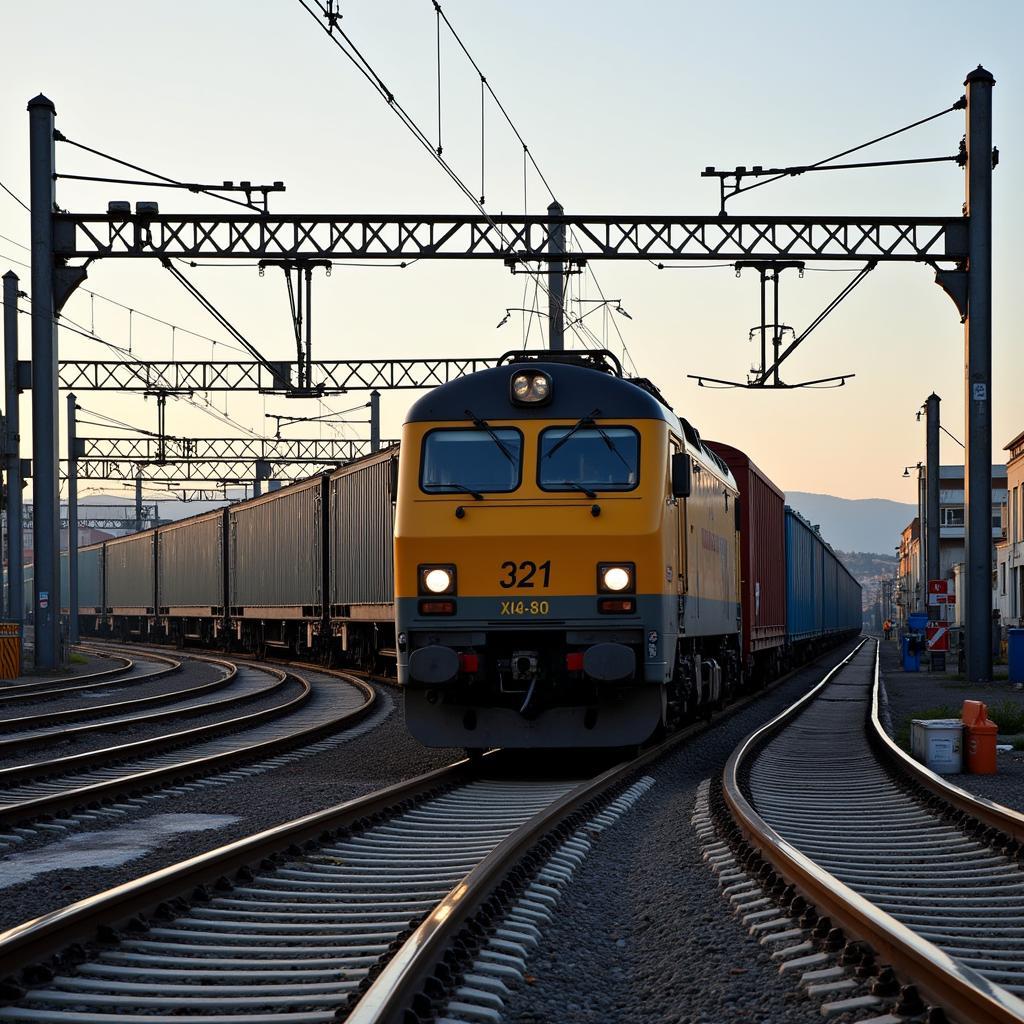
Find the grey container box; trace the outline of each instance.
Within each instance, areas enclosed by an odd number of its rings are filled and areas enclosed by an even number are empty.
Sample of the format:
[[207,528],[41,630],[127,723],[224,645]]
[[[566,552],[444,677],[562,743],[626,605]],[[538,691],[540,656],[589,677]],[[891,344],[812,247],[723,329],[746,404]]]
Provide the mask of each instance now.
[[222,609],[224,601],[224,509],[218,509],[157,528],[157,561],[159,602],[162,613],[188,612],[206,616],[221,614],[214,609]]
[[924,764],[930,770],[938,774],[959,774],[962,770],[963,724],[960,719],[946,719],[920,720],[916,719],[911,721],[911,752],[913,757]]
[[262,610],[276,617],[318,617],[322,601],[322,526],[324,477],[319,476],[231,507],[229,511],[230,614],[258,618]]
[[104,547],[102,543],[79,548],[78,553],[78,594],[80,611],[101,613],[104,604],[103,587]]
[[154,614],[156,609],[154,553],[155,531],[149,530],[144,532],[110,540],[106,544],[106,606],[115,612],[120,611],[137,614]]
[[[103,603],[102,591],[103,585],[103,543],[78,548],[78,603],[79,613],[98,614],[102,613]],[[70,583],[68,573],[69,553],[65,550],[60,553],[61,605],[62,612],[68,613],[70,605]]]
[[329,479],[329,527],[330,543],[329,590],[332,615],[347,615],[353,605],[392,605],[394,600],[394,505],[391,490],[394,464],[398,457],[398,446],[359,460],[333,472]]

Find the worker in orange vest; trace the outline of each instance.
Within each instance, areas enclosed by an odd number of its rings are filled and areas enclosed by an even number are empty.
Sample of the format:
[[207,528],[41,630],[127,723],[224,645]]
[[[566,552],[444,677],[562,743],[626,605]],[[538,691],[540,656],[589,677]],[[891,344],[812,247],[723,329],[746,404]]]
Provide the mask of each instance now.
[[888,619],[886,619],[883,625],[884,635],[885,640],[891,640],[892,625],[891,621]]

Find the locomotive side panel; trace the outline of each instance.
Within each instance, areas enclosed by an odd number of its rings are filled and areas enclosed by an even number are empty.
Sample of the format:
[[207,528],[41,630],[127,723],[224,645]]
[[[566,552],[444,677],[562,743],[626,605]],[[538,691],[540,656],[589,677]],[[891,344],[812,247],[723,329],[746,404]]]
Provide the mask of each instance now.
[[686,571],[686,593],[684,603],[683,626],[686,637],[723,636],[737,633],[739,628],[739,595],[737,590],[738,537],[735,527],[735,509],[736,489],[719,475],[700,455],[692,454],[691,494],[685,501],[685,522],[680,525],[685,531]]

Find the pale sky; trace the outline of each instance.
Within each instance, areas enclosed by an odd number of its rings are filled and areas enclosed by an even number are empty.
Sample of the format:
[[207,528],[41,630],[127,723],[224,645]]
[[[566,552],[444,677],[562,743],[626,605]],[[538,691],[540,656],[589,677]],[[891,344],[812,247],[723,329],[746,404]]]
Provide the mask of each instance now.
[[[511,115],[568,213],[711,214],[717,212],[717,185],[698,176],[704,166],[810,163],[945,108],[962,95],[964,75],[980,62],[996,76],[994,139],[1003,159],[995,172],[993,462],[1003,462],[1002,446],[1023,428],[1021,331],[1024,303],[1010,244],[1024,233],[1019,147],[1024,127],[1024,72],[1020,59],[1024,6],[1017,2],[824,2],[640,3],[446,0],[444,8]],[[57,127],[67,136],[180,180],[285,180],[288,192],[271,197],[274,212],[472,212],[470,205],[295,1],[178,0],[173,4],[49,2],[5,3],[3,88],[0,94],[0,181],[28,200],[27,99],[43,91],[57,106]],[[901,472],[924,457],[924,428],[913,415],[932,389],[943,398],[944,425],[963,437],[963,331],[953,305],[922,265],[880,265],[784,367],[791,381],[855,372],[843,389],[765,392],[700,390],[687,372],[742,380],[755,353],[746,333],[759,316],[756,277],[719,268],[658,271],[647,263],[601,262],[593,265],[606,296],[619,298],[633,319],[616,318],[634,363],[703,434],[742,447],[785,489],[914,501],[916,483]],[[494,355],[523,345],[524,317],[494,329],[509,308],[531,303],[533,286],[495,262],[422,262],[405,270],[339,268],[316,283],[314,357]],[[809,175],[762,188],[729,204],[737,215],[956,215],[963,200],[963,173],[954,163]],[[435,26],[431,0],[342,0],[343,25],[406,108],[433,138],[437,125]],[[295,358],[282,277],[250,267],[191,271],[193,278],[269,358]],[[109,261],[93,264],[85,287],[183,327],[230,340],[155,261]],[[479,185],[479,81],[448,38],[442,52],[444,154],[474,189]],[[520,212],[523,204],[522,149],[488,107],[486,192],[488,211]],[[109,199],[158,199],[164,212],[229,210],[225,204],[179,192],[60,181],[57,202],[78,212],[103,212]],[[801,330],[853,274],[787,272],[782,282],[782,320]],[[865,153],[865,158],[888,159],[955,154],[965,124],[960,111]],[[27,252],[28,214],[0,191],[0,272],[15,268],[28,291]],[[79,293],[65,312],[111,341],[128,344],[127,312]],[[226,411],[238,425],[269,433],[265,412],[318,414],[314,404],[230,394]],[[110,393],[81,393],[81,405],[153,430],[155,403]],[[236,429],[179,401],[168,405],[168,430],[181,436],[226,436]],[[132,316],[131,349],[142,358],[168,358],[171,330]],[[58,170],[119,175],[117,168],[58,145]],[[384,437],[396,436],[414,392],[384,393]],[[185,358],[224,358],[231,350],[176,334],[174,351]],[[107,359],[104,347],[62,331],[62,356]],[[528,176],[528,203],[538,213],[549,200],[536,176]],[[961,462],[960,448],[943,435],[942,462]],[[327,403],[344,410],[367,397],[355,392]],[[26,457],[30,435],[27,395],[21,410]],[[316,428],[300,425],[289,436],[318,436]],[[27,320],[22,319],[22,358],[28,354]],[[532,320],[531,348],[546,326]],[[589,319],[602,334],[602,313]]]

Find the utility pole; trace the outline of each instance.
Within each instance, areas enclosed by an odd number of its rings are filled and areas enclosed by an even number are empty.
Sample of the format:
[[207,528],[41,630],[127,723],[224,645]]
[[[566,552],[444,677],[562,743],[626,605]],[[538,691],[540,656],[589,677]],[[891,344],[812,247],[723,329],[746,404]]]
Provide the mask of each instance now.
[[[927,442],[926,459],[927,515],[926,552],[927,580],[939,579],[941,571],[940,540],[940,398],[933,392],[926,401],[926,434]],[[939,608],[928,608],[930,618],[937,618]]]
[[76,413],[77,409],[75,394],[71,393],[67,396],[68,492],[67,530],[68,536],[68,644],[78,643],[79,637],[78,536],[77,456],[78,452]]
[[370,398],[370,448],[371,454],[380,450],[380,393],[376,390],[372,390]]
[[927,549],[926,540],[928,529],[927,515],[928,511],[927,498],[927,486],[924,465],[919,462],[917,466],[918,474],[919,545],[919,570],[918,609],[921,613],[927,611]]
[[8,613],[10,618],[21,623],[24,617],[23,574],[22,472],[20,453],[20,429],[18,373],[18,277],[12,270],[3,274],[4,328],[5,401],[6,419],[4,453],[7,490],[8,596]]
[[31,278],[32,305],[31,338],[33,380],[32,385],[34,577],[35,667],[50,670],[60,665],[60,629],[59,514],[57,441],[58,433],[57,350],[54,285],[55,267],[52,230],[55,199],[54,103],[41,94],[29,102],[30,138]]
[[966,77],[967,115],[966,147],[967,151],[966,200],[964,209],[968,224],[968,313],[965,324],[965,506],[966,510],[965,553],[967,580],[965,608],[967,681],[976,683],[992,680],[991,599],[992,526],[991,299],[992,250],[992,92],[996,79],[980,65]]
[[[548,253],[551,258],[548,265],[549,317],[549,347],[551,351],[564,351],[564,288],[566,265],[562,257],[565,252],[565,223],[554,223],[549,226]],[[548,216],[554,218],[564,215],[564,209],[556,200],[548,206]]]

